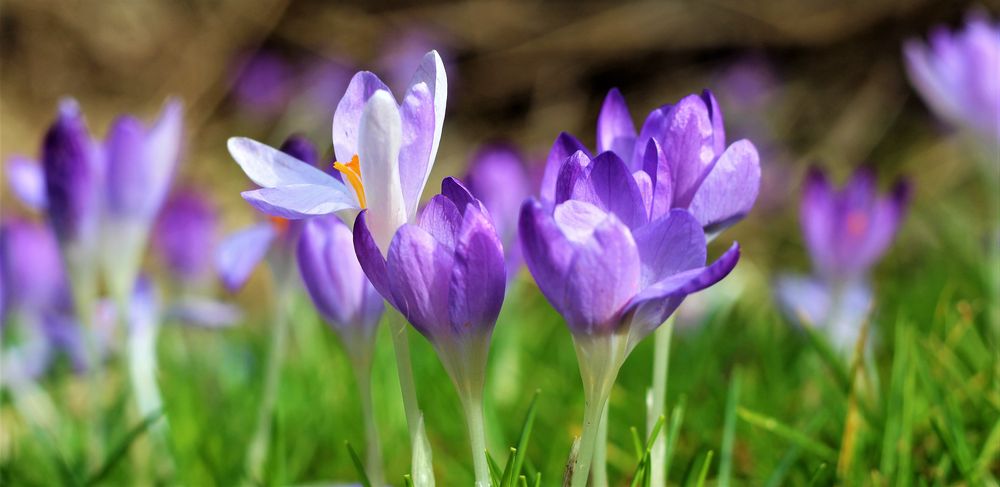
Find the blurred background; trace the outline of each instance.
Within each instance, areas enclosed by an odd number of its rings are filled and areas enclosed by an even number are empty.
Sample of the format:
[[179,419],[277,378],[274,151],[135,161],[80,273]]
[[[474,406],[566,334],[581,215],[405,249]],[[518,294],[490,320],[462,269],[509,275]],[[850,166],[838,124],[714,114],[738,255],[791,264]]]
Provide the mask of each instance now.
[[[638,124],[647,111],[708,87],[714,91],[724,112],[729,141],[748,137],[760,149],[764,183],[751,216],[721,237],[713,256],[735,239],[742,243],[745,258],[734,284],[740,302],[711,319],[709,336],[679,337],[678,368],[672,369],[671,404],[686,393],[689,404],[720,414],[733,364],[762,370],[745,390],[749,401],[786,390],[791,405],[768,412],[800,425],[808,418],[807,405],[823,403],[823,389],[812,388],[808,372],[793,379],[770,377],[804,345],[776,317],[767,287],[774,272],[808,268],[797,221],[800,180],[810,163],[825,167],[840,182],[859,165],[871,165],[885,184],[903,174],[914,184],[913,210],[881,269],[887,321],[936,317],[941,289],[949,289],[948,311],[965,298],[977,310],[991,297],[958,275],[975,271],[977,250],[990,237],[1000,213],[996,195],[974,160],[993,157],[970,150],[966,140],[935,119],[907,82],[901,51],[906,39],[925,36],[934,25],[959,26],[969,11],[979,9],[996,18],[1000,3],[926,0],[624,1],[565,2],[515,1],[429,2],[329,2],[316,0],[108,1],[5,0],[0,8],[0,157],[35,156],[61,97],[76,97],[97,137],[117,114],[128,111],[150,121],[168,96],[177,96],[185,103],[186,145],[177,184],[205,190],[220,209],[225,233],[257,218],[238,194],[251,184],[225,150],[228,136],[249,136],[276,146],[293,131],[307,135],[331,160],[330,131],[333,111],[352,73],[364,69],[374,71],[399,93],[424,51],[440,50],[449,76],[449,101],[441,147],[426,196],[435,192],[442,176],[464,174],[468,159],[483,142],[512,141],[539,170],[556,135],[566,130],[593,147],[597,113],[608,88],[620,87]],[[166,336],[161,349],[182,342],[195,357],[165,354],[165,380],[192,384],[164,391],[169,410],[193,415],[175,425],[178,445],[202,445],[187,461],[186,484],[227,483],[238,467],[240,423],[221,424],[226,411],[251,407],[258,370],[252,357],[264,347],[269,287],[266,273],[260,271],[234,299],[246,311],[247,324],[224,340],[215,335]],[[529,307],[529,314],[505,311],[497,330],[498,349],[509,342],[505,326],[544,331],[524,353],[529,356],[507,364],[494,349],[488,417],[502,424],[493,426],[498,448],[513,442],[531,391],[538,387],[551,397],[540,413],[534,464],[551,467],[564,459],[580,410],[566,411],[564,405],[581,403],[570,339],[554,312],[526,284],[509,293],[508,307]],[[349,397],[353,386],[337,382],[347,366],[333,338],[324,336],[321,350],[290,352],[282,412],[287,457],[281,468],[290,484],[351,477],[340,436],[360,442]],[[428,357],[416,365],[421,396],[448,395],[428,420],[443,485],[460,485],[468,479],[462,424],[446,424],[459,408],[428,345],[421,340],[413,354]],[[641,411],[626,412],[647,382],[649,351],[642,347],[626,367],[611,409],[626,424],[643,424]],[[761,485],[782,458],[758,440],[737,443],[736,472],[749,485]],[[402,475],[407,447],[396,395],[389,394],[379,413],[385,420],[389,474]],[[720,426],[691,412],[690,437],[682,437],[680,458],[694,463]],[[612,474],[630,469],[628,430],[612,429]],[[4,185],[1,201],[3,218],[26,214]],[[0,444],[6,462],[19,457],[9,429]],[[379,365],[375,372],[392,392],[394,369]],[[556,364],[535,375],[523,371],[542,358]],[[772,338],[785,356],[753,347]],[[315,327],[317,318],[304,310],[298,320]],[[387,340],[381,337],[380,357],[390,361]],[[920,280],[933,281],[920,291],[906,287]],[[946,259],[965,248],[974,257]],[[727,335],[732,338],[721,348],[713,339]],[[808,476],[814,465],[788,475]]]

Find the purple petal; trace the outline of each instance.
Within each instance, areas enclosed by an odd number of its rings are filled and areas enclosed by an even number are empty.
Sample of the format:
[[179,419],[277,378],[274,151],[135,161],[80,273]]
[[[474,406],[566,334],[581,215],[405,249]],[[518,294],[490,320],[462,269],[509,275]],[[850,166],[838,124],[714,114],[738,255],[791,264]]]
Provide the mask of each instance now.
[[435,135],[435,123],[434,100],[426,84],[421,83],[411,86],[405,95],[400,110],[402,125],[402,144],[399,156],[399,176],[408,215],[414,215],[430,172],[432,162],[430,158]]
[[152,243],[173,275],[180,280],[196,280],[211,270],[213,256],[206,250],[214,248],[217,238],[218,215],[216,209],[205,196],[195,191],[189,189],[176,192],[166,202],[154,229]]
[[504,145],[492,145],[481,148],[472,159],[469,171],[465,179],[469,190],[487,208],[508,253],[517,247],[515,242],[518,216],[522,204],[532,193],[531,185],[523,157],[514,148]]
[[448,327],[450,323],[449,306],[449,291],[451,275],[455,263],[451,252],[437,243],[432,235],[415,225],[405,223],[397,232],[391,243],[387,259],[387,267],[396,303],[403,306],[400,310],[417,330],[433,341],[436,334],[442,331],[440,327]]
[[47,199],[45,189],[45,178],[42,167],[37,162],[23,156],[13,156],[7,161],[6,172],[9,186],[20,201],[32,210],[41,211],[47,207]]
[[232,292],[242,287],[256,266],[265,256],[276,234],[272,226],[268,223],[260,223],[231,235],[220,244],[216,252],[216,268],[225,287]]
[[674,205],[673,178],[670,166],[666,158],[666,154],[655,139],[649,138],[647,144],[646,149],[643,155],[643,170],[649,175],[652,182],[653,188],[650,210],[650,219],[656,219],[667,213]]
[[753,206],[758,194],[761,174],[757,150],[748,140],[740,140],[729,146],[712,168],[695,194],[690,206],[691,211],[709,234],[716,234],[745,216]]
[[367,210],[360,212],[355,221],[353,236],[354,249],[360,264],[368,279],[383,298],[390,302],[394,301],[385,258],[375,241],[367,225]]
[[366,71],[362,71],[354,75],[349,84],[335,111],[333,119],[332,134],[335,155],[338,161],[350,161],[352,157],[358,153],[358,130],[364,107],[367,102],[376,91],[382,90],[391,93],[388,87],[373,73]]
[[427,166],[424,178],[425,184],[437,153],[442,132],[446,111],[448,92],[448,83],[447,74],[441,57],[436,50],[431,50],[424,55],[419,66],[414,73],[410,81],[411,88],[421,84],[426,85],[433,99],[434,117],[434,128],[429,159],[431,163]]
[[441,187],[441,194],[451,200],[463,215],[466,211],[468,206],[471,205],[481,211],[486,211],[485,207],[472,194],[460,181],[453,177],[447,177],[442,180]]
[[72,101],[64,101],[60,107],[60,114],[45,136],[41,157],[48,203],[48,215],[58,238],[63,241],[74,240],[89,240],[96,236],[100,206],[100,193],[104,172],[104,152],[93,142],[77,105]]
[[[668,115],[672,107],[669,105],[665,105],[650,112],[640,129],[639,134],[634,145],[631,160],[637,163],[642,161],[645,169],[646,165],[646,160],[645,155],[648,151],[650,140],[655,139],[662,143],[660,139],[667,130],[669,120]],[[655,174],[647,169],[647,170],[656,182]]]
[[551,206],[556,199],[556,191],[557,181],[563,164],[565,160],[576,152],[581,151],[589,158],[590,154],[589,150],[577,139],[573,136],[564,132],[559,135],[553,145],[548,155],[540,189],[540,197],[542,202]]
[[431,234],[438,243],[450,251],[454,251],[458,233],[461,229],[463,218],[462,213],[453,201],[444,195],[440,194],[433,197],[422,210],[418,222],[419,227]]
[[[637,134],[628,108],[623,96],[617,88],[613,88],[607,94],[598,117],[597,134],[597,153],[611,151],[618,155],[626,164],[630,162]],[[635,170],[639,167],[630,167],[631,170]]]
[[818,168],[811,168],[807,176],[804,185],[802,200],[800,206],[800,224],[803,230],[805,242],[815,266],[822,271],[827,271],[833,268],[835,256],[833,228],[835,224],[833,196],[833,191],[824,174]]
[[263,188],[272,188],[290,185],[303,184],[327,187],[329,191],[349,195],[354,199],[353,190],[348,189],[343,183],[319,169],[284,152],[248,138],[235,137],[228,140],[228,148],[232,156],[252,181]]
[[702,91],[701,97],[704,103],[708,108],[713,128],[713,141],[714,139],[713,149],[715,154],[722,154],[726,148],[726,140],[725,135],[724,122],[720,107],[713,93],[710,90],[706,89]]
[[572,199],[594,203],[598,202],[597,197],[593,192],[593,188],[587,181],[588,167],[591,163],[591,159],[584,151],[578,151],[565,159],[559,171],[554,190],[552,203],[557,205]]
[[636,230],[633,235],[642,261],[642,286],[649,286],[672,275],[704,266],[706,262],[706,238],[698,222],[687,210],[675,209],[664,216]]
[[858,258],[864,267],[870,266],[879,259],[894,239],[905,215],[909,200],[910,188],[907,182],[898,182],[894,188],[890,196],[877,199],[871,211],[871,217],[870,229],[867,236],[857,249]]
[[287,138],[278,150],[291,156],[312,166],[316,165],[319,159],[316,147],[305,136],[296,134]]
[[650,220],[649,215],[653,202],[653,194],[654,192],[653,183],[648,173],[642,170],[637,170],[632,173],[632,176],[640,193],[644,210],[645,208],[646,219]]
[[469,333],[487,333],[492,330],[501,309],[506,285],[506,275],[503,248],[494,228],[488,217],[478,210],[472,209],[465,213],[455,250],[454,267],[451,272],[449,293],[450,315],[453,333],[460,336]]
[[684,208],[689,205],[706,173],[715,159],[712,121],[708,110],[702,99],[696,95],[689,95],[678,102],[665,117],[667,122],[664,133],[659,140],[662,146],[673,177],[674,206]]
[[519,224],[519,238],[522,251],[526,264],[540,290],[557,310],[561,310],[565,294],[566,278],[574,248],[562,233],[552,217],[546,214],[541,203],[533,198],[523,202]]
[[171,303],[165,313],[165,318],[180,321],[186,324],[207,328],[223,328],[238,324],[243,317],[241,310],[233,304],[202,297],[192,297],[188,296]]
[[255,208],[263,213],[288,219],[300,219],[329,214],[345,210],[357,209],[357,201],[355,195],[333,190],[328,186],[309,184],[290,184],[272,188],[263,188],[255,190],[242,192],[242,197]]
[[625,312],[633,311],[633,342],[638,342],[665,321],[676,309],[687,295],[704,289],[713,285],[728,275],[738,262],[740,255],[739,245],[734,242],[731,248],[711,265],[701,268],[689,270],[666,278],[644,289],[629,302]]
[[642,194],[628,167],[615,153],[605,152],[596,157],[590,165],[588,180],[593,192],[603,209],[615,215],[629,228],[636,228],[643,225],[647,222],[647,215],[643,201]]

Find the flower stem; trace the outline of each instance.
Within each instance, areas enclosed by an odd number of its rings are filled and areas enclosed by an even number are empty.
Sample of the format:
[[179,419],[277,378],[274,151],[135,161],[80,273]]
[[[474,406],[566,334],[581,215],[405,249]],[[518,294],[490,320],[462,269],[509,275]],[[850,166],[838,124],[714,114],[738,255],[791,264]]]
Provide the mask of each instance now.
[[485,429],[481,393],[477,396],[472,394],[462,400],[464,411],[469,432],[476,482],[476,487],[490,487],[490,479],[489,470],[486,453]]
[[283,360],[288,332],[287,299],[289,294],[279,289],[274,310],[274,320],[271,331],[270,346],[261,402],[256,420],[255,433],[248,447],[247,460],[247,470],[250,480],[262,482],[263,469],[267,456],[268,447],[271,440],[271,425],[273,412],[275,408],[280,380],[281,367]]
[[607,453],[608,419],[608,410],[610,405],[606,402],[601,415],[598,430],[593,463],[591,468],[593,477],[591,484],[594,487],[607,487],[608,483],[607,472]]
[[371,358],[373,341],[369,340],[367,344],[359,346],[360,353],[350,353],[360,398],[365,431],[366,449],[366,472],[372,485],[376,487],[381,487],[385,485],[382,463],[382,456],[379,435],[374,415],[371,384],[372,370],[372,363]]
[[387,312],[389,316],[390,331],[396,357],[397,368],[406,419],[412,444],[417,436],[420,414],[413,376],[407,332],[407,324],[402,315],[391,306],[387,306]]
[[598,433],[602,414],[619,370],[628,352],[628,339],[627,334],[621,335],[575,335],[574,339],[585,395],[584,422],[578,455],[573,465],[571,487],[586,487],[598,438]]
[[[654,354],[652,392],[652,403],[647,415],[647,435],[652,433],[653,428],[659,417],[666,415],[666,399],[669,365],[670,346],[674,324],[674,318],[672,314],[654,333]],[[650,453],[651,463],[651,485],[659,487],[666,485],[666,434],[659,434],[655,440]]]

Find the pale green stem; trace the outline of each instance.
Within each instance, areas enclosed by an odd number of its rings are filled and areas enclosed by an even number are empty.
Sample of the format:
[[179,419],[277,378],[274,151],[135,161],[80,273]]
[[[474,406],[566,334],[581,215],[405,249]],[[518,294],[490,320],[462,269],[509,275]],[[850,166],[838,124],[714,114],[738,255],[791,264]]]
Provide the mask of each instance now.
[[[666,400],[669,365],[670,346],[674,324],[674,318],[672,314],[654,333],[654,353],[652,391],[652,403],[647,415],[647,435],[651,434],[654,427],[659,418],[666,415]],[[666,434],[660,433],[655,440],[650,453],[651,463],[651,485],[659,487],[666,485],[666,474],[665,470],[666,458]]]
[[594,487],[607,487],[608,483],[607,470],[608,413],[609,407],[607,402],[604,407],[601,415],[597,437],[597,443],[595,447],[594,459],[591,467],[593,478],[591,484]]
[[573,337],[584,387],[585,398],[584,419],[579,451],[573,466],[571,486],[576,487],[586,487],[598,437],[598,433],[602,414],[621,365],[626,357],[628,349],[627,330],[625,335],[578,335]]
[[469,433],[476,483],[476,487],[490,487],[491,481],[488,463],[483,405],[483,394],[489,348],[490,333],[466,336],[453,341],[442,339],[435,344],[439,357],[454,383],[462,404]]
[[488,463],[486,455],[486,441],[482,401],[481,397],[469,397],[462,400],[465,415],[469,432],[476,482],[476,487],[490,487],[490,477]]
[[407,332],[407,324],[403,316],[390,305],[387,305],[389,319],[390,331],[396,357],[397,368],[406,419],[411,440],[411,444],[416,440],[420,418],[420,413],[413,376]]
[[271,421],[277,400],[281,368],[284,358],[288,329],[287,303],[288,293],[283,289],[279,289],[277,293],[268,358],[261,401],[256,420],[255,433],[249,445],[247,456],[247,470],[251,481],[263,481],[263,470],[271,438]]
[[374,415],[371,384],[372,370],[372,352],[371,339],[367,345],[363,345],[358,341],[354,343],[360,351],[359,353],[348,353],[352,361],[359,394],[364,424],[366,444],[366,472],[371,483],[375,487],[381,487],[385,485],[382,463],[382,456],[378,431]]

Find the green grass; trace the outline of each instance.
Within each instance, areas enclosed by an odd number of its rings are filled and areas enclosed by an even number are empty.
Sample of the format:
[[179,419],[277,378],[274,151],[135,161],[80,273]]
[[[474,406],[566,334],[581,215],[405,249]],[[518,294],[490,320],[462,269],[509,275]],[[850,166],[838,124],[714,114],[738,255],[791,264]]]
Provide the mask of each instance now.
[[[737,272],[745,287],[737,301],[711,310],[698,326],[677,326],[671,357],[667,414],[663,427],[670,454],[669,480],[673,485],[996,485],[1000,469],[1000,402],[997,313],[989,261],[981,244],[961,236],[962,220],[937,218],[932,208],[923,208],[913,225],[917,230],[934,220],[939,238],[916,249],[905,246],[917,238],[905,233],[875,275],[878,304],[872,322],[872,358],[852,381],[850,368],[813,337],[789,325],[775,310],[767,286],[769,279],[754,262],[753,250]],[[101,415],[88,415],[88,381],[60,367],[43,382],[61,417],[57,431],[43,431],[24,422],[6,393],[0,415],[0,485],[54,485],[129,484],[157,479],[163,484],[236,485],[243,479],[244,457],[259,403],[268,337],[266,305],[241,326],[223,331],[198,330],[166,324],[159,341],[160,382],[170,431],[165,444],[133,412],[120,358],[108,364],[101,377]],[[523,274],[508,295],[491,350],[485,405],[489,448],[500,479],[507,485],[560,484],[573,437],[579,434],[584,401],[569,332]],[[350,364],[335,335],[320,322],[304,296],[297,296],[264,482],[270,485],[298,485],[361,480],[345,442],[361,452],[365,443]],[[418,392],[433,450],[438,485],[470,485],[472,470],[459,400],[428,342],[412,331],[411,341]],[[614,485],[632,485],[634,473],[641,471],[643,439],[631,431],[645,431],[645,392],[651,376],[652,340],[646,340],[625,363],[610,401],[609,475]],[[374,378],[375,412],[381,431],[387,480],[403,486],[410,453],[390,340],[383,326],[378,340]],[[857,413],[852,435],[844,434],[853,387]],[[529,442],[519,442],[528,416],[532,417]],[[844,452],[843,440],[852,436],[853,448]],[[529,416],[534,391],[540,391]]]

